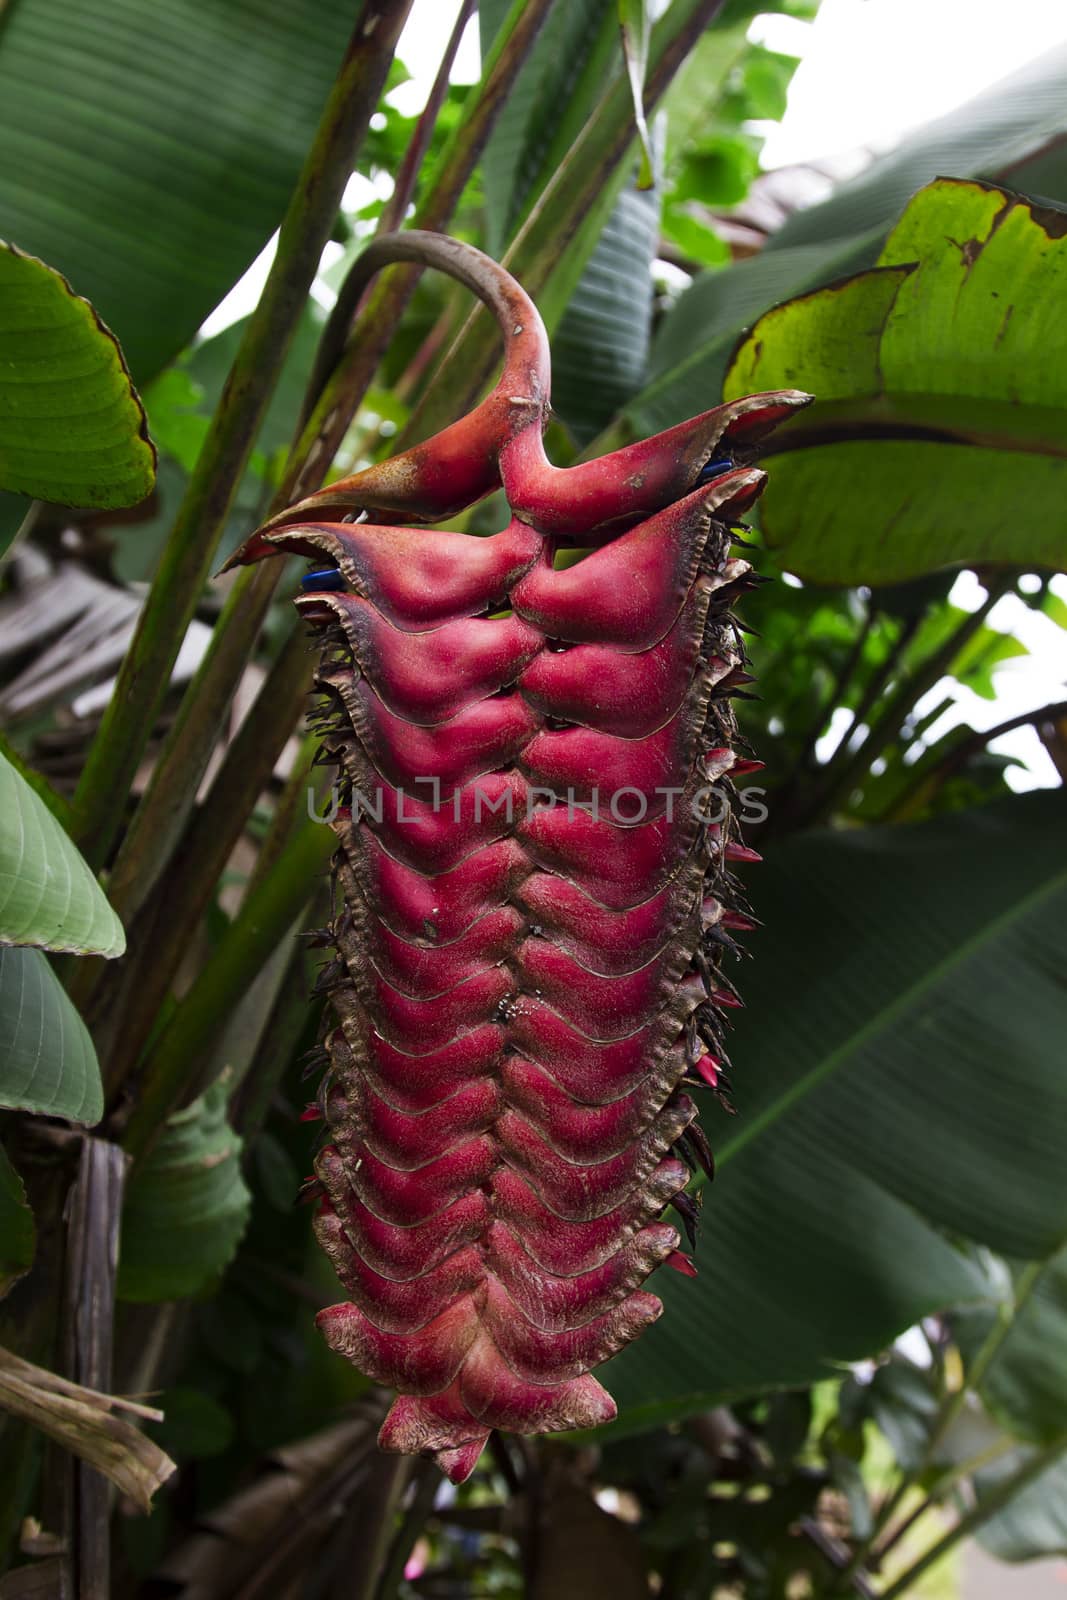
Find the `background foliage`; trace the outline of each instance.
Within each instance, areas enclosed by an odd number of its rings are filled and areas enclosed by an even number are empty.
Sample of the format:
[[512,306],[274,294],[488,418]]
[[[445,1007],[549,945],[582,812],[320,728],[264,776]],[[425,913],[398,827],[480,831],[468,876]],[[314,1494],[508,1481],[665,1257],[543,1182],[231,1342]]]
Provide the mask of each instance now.
[[[0,527],[16,540],[0,593],[3,820],[0,839],[0,1339],[32,1368],[0,1369],[0,1541],[14,1564],[1,1597],[27,1568],[98,1594],[591,1594],[776,1597],[936,1592],[955,1541],[971,1532],[1007,1561],[1066,1549],[1067,1395],[1064,1384],[1067,1101],[1063,1077],[1064,793],[1015,794],[1012,764],[950,707],[996,694],[1038,617],[1049,638],[1066,625],[1063,418],[1067,51],[1051,54],[925,129],[768,235],[758,229],[759,122],[781,117],[794,62],[747,39],[756,10],[811,17],[816,0],[620,6],[609,0],[481,0],[482,82],[440,83],[425,114],[403,116],[392,101],[407,72],[385,35],[358,63],[367,116],[344,135],[323,115],[358,7],[108,3],[94,13],[24,0],[0,13],[0,237]],[[380,1400],[314,1334],[312,1312],[338,1295],[297,1200],[309,1153],[304,1066],[317,1036],[316,957],[295,935],[321,918],[327,839],[308,817],[307,653],[290,616],[291,573],[202,579],[319,462],[337,474],[441,425],[475,397],[495,358],[489,331],[450,282],[384,280],[320,400],[309,388],[329,306],[373,230],[405,220],[453,231],[502,257],[538,298],[553,336],[556,416],[548,443],[561,464],[667,426],[733,393],[794,383],[818,395],[773,462],[756,563],[773,577],[745,610],[760,697],[740,704],[745,734],[767,763],[758,910],[735,1045],[737,1120],[708,1110],[721,1173],[703,1208],[699,1279],[663,1285],[668,1314],[607,1371],[621,1417],[595,1436],[529,1447],[505,1440],[459,1495],[373,1452]],[[145,1518],[128,1487],[110,1518],[106,1481],[30,1426],[97,1462],[102,1401],[73,1427],[51,1372],[93,1389],[159,1397],[144,1473],[167,1484]],[[296,190],[260,310],[206,339],[197,330],[282,222]],[[1060,775],[1067,771],[1067,699],[1055,688],[1047,705],[1000,722],[1032,726]],[[26,323],[64,318],[63,353],[85,349],[84,395]],[[17,408],[32,381],[55,385],[70,413],[58,421]],[[120,688],[151,714],[101,716],[124,655]],[[180,640],[184,611],[196,612],[174,671],[157,618]],[[634,131],[634,81],[647,110],[648,152]],[[623,58],[619,17],[649,46]],[[456,524],[492,528],[491,501]]]

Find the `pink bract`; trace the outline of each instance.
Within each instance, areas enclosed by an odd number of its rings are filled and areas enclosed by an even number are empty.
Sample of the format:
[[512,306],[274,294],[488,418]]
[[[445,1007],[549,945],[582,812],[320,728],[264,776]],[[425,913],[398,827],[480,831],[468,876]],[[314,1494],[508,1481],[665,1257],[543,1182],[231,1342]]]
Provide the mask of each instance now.
[[[599,460],[557,470],[541,445],[549,398],[548,346],[537,311],[517,284],[480,253],[439,236],[408,233],[375,243],[366,270],[402,257],[445,268],[493,306],[506,340],[504,375],[485,403],[439,436],[310,497],[254,534],[236,560],[296,551],[339,573],[333,590],[304,594],[297,604],[323,641],[324,747],[339,769],[334,960],[323,979],[330,999],[316,1231],[350,1298],[317,1318],[328,1343],[397,1395],[379,1439],[386,1450],[433,1453],[455,1482],[471,1472],[492,1427],[529,1433],[594,1426],[614,1416],[614,1402],[590,1372],[660,1316],[661,1302],[641,1286],[659,1265],[695,1271],[664,1211],[670,1205],[691,1230],[690,1164],[711,1165],[688,1088],[724,1094],[724,1014],[738,1002],[720,967],[733,930],[752,926],[732,865],[758,858],[738,840],[734,779],[754,766],[738,752],[730,695],[747,676],[732,604],[754,580],[749,565],[731,554],[732,527],[764,485],[751,449],[809,398],[791,391],[740,399]],[[442,520],[502,486],[512,519],[490,538],[397,524]],[[589,553],[557,569],[559,549],[578,546]],[[726,457],[732,462],[704,484],[701,468]]]

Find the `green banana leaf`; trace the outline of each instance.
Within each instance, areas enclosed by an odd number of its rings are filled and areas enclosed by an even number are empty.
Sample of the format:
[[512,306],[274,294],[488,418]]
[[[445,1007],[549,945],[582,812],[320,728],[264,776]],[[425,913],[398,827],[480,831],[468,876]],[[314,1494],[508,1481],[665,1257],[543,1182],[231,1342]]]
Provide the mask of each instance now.
[[[661,170],[652,189],[638,189],[634,162],[598,196],[569,252],[581,262],[578,275],[566,269],[541,308],[553,329],[553,398],[556,411],[578,444],[584,445],[644,385],[651,343],[653,264],[658,254],[662,207],[675,194],[675,168],[684,175],[686,151],[701,155],[704,141],[723,148],[733,139],[744,144],[743,158],[755,167],[757,142],[736,132],[745,118],[782,114],[778,106],[758,105],[730,89],[747,60],[768,56],[746,40],[753,7],[736,3],[725,6],[696,44],[666,94],[651,131]],[[489,249],[498,255],[568,156],[607,82],[622,78],[625,65],[619,26],[627,10],[615,0],[583,0],[555,8],[492,137],[483,160]],[[484,44],[508,10],[503,0],[488,0],[479,7]],[[697,228],[679,204],[670,211],[669,226]],[[794,10],[783,0],[775,0],[761,10]],[[708,235],[725,257],[726,247]],[[632,94],[626,114],[633,121]],[[739,176],[744,189],[749,172]]]
[[109,0],[105,6],[72,5],[66,0],[20,0],[0,13],[0,234],[55,265],[86,295],[118,337],[138,383],[154,375],[181,349],[266,243],[283,213],[353,25],[353,8],[299,0],[235,0],[225,5],[206,5],[197,0]]
[[876,268],[766,312],[738,347],[725,378],[725,397],[782,387],[808,388],[817,403],[797,427],[783,433],[760,517],[766,540],[800,577],[829,584],[894,583],[955,563],[1067,566],[1067,337],[1060,312],[1067,283],[1067,213],[1037,206],[1005,190],[973,182],[938,180],[914,196],[886,244]]
[[[990,1413],[1004,1429],[1018,1439],[1045,1446],[1067,1432],[1067,1362],[1063,1359],[1067,1344],[1067,1247],[1038,1262],[1016,1264],[1014,1274],[1018,1303],[1002,1341],[980,1384],[980,1393]],[[968,1361],[995,1324],[992,1311],[964,1313],[956,1335]]]
[[5,756],[0,753],[0,944],[30,945],[58,951],[116,957],[125,951],[125,937],[122,925],[83,857],[47,806]]
[[[1023,1443],[976,1474],[975,1487],[979,1500],[997,1492],[1012,1474],[1026,1469],[1038,1449],[1051,1455],[1050,1465],[977,1531],[978,1542],[1000,1559],[1014,1562],[1067,1553],[1067,1365],[1063,1359],[1067,1342],[1067,1249],[1061,1249],[1042,1264],[1017,1265],[1015,1279],[1020,1301],[1006,1333],[980,1384],[981,1397],[997,1425]],[[976,1312],[964,1315],[957,1335],[969,1358],[992,1327],[991,1315]]]
[[134,1301],[171,1300],[198,1293],[213,1280],[232,1259],[247,1224],[251,1198],[241,1172],[242,1141],[225,1119],[230,1082],[227,1074],[209,1087],[202,1096],[170,1117],[161,1136],[127,1185],[122,1218],[120,1264],[117,1291],[121,1298]]
[[1067,47],[1045,54],[949,114],[914,130],[895,151],[874,161],[861,175],[836,189],[827,200],[793,215],[760,254],[727,270],[703,273],[679,298],[658,329],[650,355],[649,383],[631,402],[616,427],[596,445],[597,451],[666,428],[714,404],[739,331],[776,303],[874,263],[892,223],[914,192],[940,175],[1001,181],[1019,190],[1067,203]]
[[91,1126],[103,1116],[103,1090],[96,1055],[89,1034],[43,954],[36,949],[0,947],[0,1108],[23,1110]]
[[30,497],[78,507],[113,508],[132,506],[150,493],[155,480],[156,460],[144,413],[115,338],[93,309],[57,271],[14,246],[0,241],[0,486],[5,504],[0,519],[0,551],[4,550],[29,509]]
[[[1067,1459],[1066,1455],[1014,1496],[1008,1504],[977,1530],[976,1538],[982,1546],[1002,1562],[1023,1562],[1037,1558],[1067,1555]],[[995,1490],[1006,1474],[1024,1467],[1029,1457],[1028,1452],[1016,1452],[1003,1459],[996,1470],[990,1469],[979,1476],[978,1491]]]
[[663,1319],[606,1367],[605,1382],[620,1404],[620,1427],[630,1430],[703,1410],[732,1396],[812,1382],[840,1363],[868,1355],[935,1308],[990,1298],[989,1284],[966,1240],[1021,1258],[1043,1258],[1067,1239],[1067,1197],[1062,1156],[1067,1130],[1067,1086],[1062,1069],[1062,991],[1059,978],[1067,951],[1067,861],[1062,848],[1067,799],[1055,792],[1026,795],[987,809],[911,827],[811,834],[774,847],[753,874],[752,897],[765,927],[748,939],[756,959],[738,976],[746,1004],[730,1046],[739,1116],[725,1124],[712,1101],[703,1118],[720,1165],[717,1181],[706,1191],[695,1282],[661,1270],[653,1285],[667,1303]]
[[[557,121],[554,140],[549,144],[548,171],[542,187],[531,186],[532,203],[513,236],[502,262],[535,298],[550,334],[559,326],[620,192],[629,180],[636,151],[631,92],[621,70],[593,80],[598,94],[595,111],[557,152],[562,129],[570,127],[570,106],[561,113],[557,102],[548,111]],[[498,338],[490,317],[476,312],[436,371],[398,442],[398,449],[438,431],[475,400],[498,360]],[[701,0],[675,0],[651,29],[648,81],[665,93],[676,65],[677,47],[702,14]],[[576,90],[572,103],[581,101]]]

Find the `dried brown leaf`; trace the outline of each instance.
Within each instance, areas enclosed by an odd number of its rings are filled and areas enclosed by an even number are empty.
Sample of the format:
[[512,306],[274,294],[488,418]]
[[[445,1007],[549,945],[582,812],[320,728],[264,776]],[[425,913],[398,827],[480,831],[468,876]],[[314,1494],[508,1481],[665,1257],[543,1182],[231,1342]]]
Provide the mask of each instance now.
[[130,1402],[77,1385],[0,1348],[0,1407],[30,1422],[105,1476],[147,1514],[154,1493],[176,1470],[176,1464],[154,1443],[128,1421],[114,1414],[116,1409],[129,1409],[140,1415],[161,1415]]

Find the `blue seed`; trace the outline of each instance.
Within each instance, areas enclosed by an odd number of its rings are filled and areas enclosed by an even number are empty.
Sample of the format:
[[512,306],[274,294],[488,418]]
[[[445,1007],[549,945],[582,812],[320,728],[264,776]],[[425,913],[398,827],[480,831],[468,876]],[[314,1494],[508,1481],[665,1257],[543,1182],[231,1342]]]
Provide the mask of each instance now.
[[345,586],[345,581],[339,568],[333,567],[313,570],[305,574],[301,581],[301,587],[306,592],[317,592],[343,590]]
[[716,460],[709,461],[701,470],[697,479],[697,488],[733,469],[734,465],[732,458],[726,457]]

